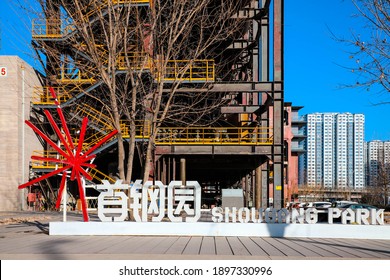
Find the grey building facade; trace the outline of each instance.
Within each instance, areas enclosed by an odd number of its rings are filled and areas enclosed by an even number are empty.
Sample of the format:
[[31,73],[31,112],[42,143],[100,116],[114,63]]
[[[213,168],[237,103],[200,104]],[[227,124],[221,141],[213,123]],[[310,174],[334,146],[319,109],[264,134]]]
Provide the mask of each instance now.
[[35,87],[40,85],[39,79],[33,68],[17,56],[0,56],[0,143],[0,148],[2,156],[0,158],[0,179],[2,183],[0,187],[0,211],[13,211],[27,208],[26,199],[28,190],[19,190],[17,186],[29,180],[29,167],[30,157],[34,150],[43,150],[42,146],[39,141],[34,132],[24,124],[24,120],[29,119],[31,98]]

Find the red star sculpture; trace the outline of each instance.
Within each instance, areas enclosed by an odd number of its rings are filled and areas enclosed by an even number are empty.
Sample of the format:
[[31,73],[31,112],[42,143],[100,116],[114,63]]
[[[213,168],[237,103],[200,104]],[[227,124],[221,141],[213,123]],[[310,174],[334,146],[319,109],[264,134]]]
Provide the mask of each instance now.
[[91,168],[96,166],[90,162],[96,155],[92,154],[95,150],[115,135],[119,131],[115,130],[107,135],[91,148],[86,151],[83,151],[83,144],[88,122],[88,118],[86,116],[82,121],[79,140],[77,146],[75,147],[62,111],[53,88],[49,88],[57,106],[57,112],[60,118],[64,136],[48,110],[44,110],[45,114],[56,133],[61,143],[65,150],[62,149],[56,144],[46,135],[33,124],[27,120],[24,122],[38,134],[52,147],[61,155],[63,159],[60,159],[48,157],[32,156],[31,159],[40,161],[58,163],[63,165],[63,167],[34,179],[20,186],[17,188],[22,189],[62,172],[62,178],[56,204],[56,208],[58,209],[60,205],[62,196],[64,189],[67,176],[67,171],[71,171],[70,178],[72,181],[77,180],[78,187],[82,206],[83,218],[85,222],[89,221],[85,196],[81,178],[84,177],[89,180],[93,179],[84,168]]

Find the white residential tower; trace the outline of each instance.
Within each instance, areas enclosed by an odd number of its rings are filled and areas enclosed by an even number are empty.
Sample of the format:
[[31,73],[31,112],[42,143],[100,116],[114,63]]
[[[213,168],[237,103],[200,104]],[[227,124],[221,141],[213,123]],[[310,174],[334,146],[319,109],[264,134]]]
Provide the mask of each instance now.
[[376,186],[381,183],[377,179],[381,180],[385,176],[390,179],[390,141],[385,141],[373,140],[375,141],[370,141],[366,143],[366,165],[367,185],[372,186]]
[[328,188],[343,187],[360,188],[364,187],[364,114],[336,113],[315,113],[306,115],[307,127],[307,137],[306,144],[307,154],[304,168],[306,171],[306,184],[310,187],[324,187]]

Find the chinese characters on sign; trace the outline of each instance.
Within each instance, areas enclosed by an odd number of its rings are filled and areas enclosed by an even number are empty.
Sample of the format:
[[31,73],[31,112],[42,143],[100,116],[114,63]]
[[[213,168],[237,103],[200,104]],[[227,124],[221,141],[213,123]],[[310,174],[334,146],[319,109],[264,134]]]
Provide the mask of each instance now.
[[[127,208],[127,198],[126,194],[122,190],[128,189],[128,185],[124,185],[121,180],[116,181],[112,186],[107,180],[103,180],[103,185],[97,185],[97,189],[102,191],[98,198],[98,215],[101,221],[105,222],[108,221],[124,221],[127,216],[126,206]],[[110,207],[114,205],[116,207]],[[120,214],[119,216],[114,214]]]
[[165,216],[165,209],[167,209],[167,215],[170,221],[175,222],[195,222],[200,218],[201,210],[201,188],[198,182],[194,181],[187,181],[184,187],[181,181],[173,181],[167,186],[163,185],[159,180],[154,183],[149,181],[142,185],[141,181],[137,180],[131,187],[119,180],[115,184],[111,185],[108,181],[103,180],[103,185],[97,185],[97,189],[101,191],[98,200],[98,215],[101,221],[124,221],[128,216],[129,210],[131,211],[136,222],[147,222],[149,217],[152,222],[160,222]]

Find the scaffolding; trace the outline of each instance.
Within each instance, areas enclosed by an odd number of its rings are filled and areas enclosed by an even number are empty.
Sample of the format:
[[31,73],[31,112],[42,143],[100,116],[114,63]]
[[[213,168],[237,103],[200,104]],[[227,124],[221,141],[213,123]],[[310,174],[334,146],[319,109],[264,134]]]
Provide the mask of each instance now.
[[[284,191],[285,177],[283,54],[283,0],[260,0],[230,1],[237,9],[234,15],[227,19],[225,29],[238,22],[243,23],[226,38],[219,39],[218,44],[204,46],[207,55],[194,55],[191,46],[194,40],[204,40],[201,36],[187,39],[188,49],[179,50],[172,58],[161,50],[170,49],[159,40],[159,34],[148,21],[157,15],[160,7],[151,0],[121,0],[85,1],[81,17],[77,17],[72,1],[62,1],[63,8],[54,1],[47,1],[46,14],[51,16],[32,20],[32,35],[34,47],[46,57],[46,84],[34,90],[32,105],[38,114],[54,108],[55,103],[48,90],[49,85],[56,88],[59,103],[75,123],[80,122],[82,118],[88,117],[90,124],[84,143],[86,149],[101,139],[105,134],[114,129],[119,129],[121,139],[130,145],[134,141],[138,152],[136,156],[140,163],[135,168],[144,168],[147,144],[150,140],[154,142],[152,169],[150,176],[165,183],[183,176],[198,181],[206,188],[217,185],[223,188],[241,187],[245,193],[245,204],[260,207],[271,206],[269,198],[273,198],[273,206],[279,208],[284,207]],[[118,17],[136,18],[138,25],[111,29],[130,34],[123,46],[113,56],[109,44],[103,42],[103,29],[99,24],[116,10]],[[142,96],[144,103],[135,105],[132,112],[110,107],[109,90],[113,85],[106,82],[113,76],[117,77],[119,85],[129,88],[127,94],[118,98],[124,102],[134,96]],[[180,123],[173,117],[165,119],[153,118],[153,103],[175,101],[181,108],[193,106],[198,115],[189,116],[182,114]],[[116,138],[96,152],[99,163],[106,171],[108,163],[115,161],[109,156],[116,153]],[[82,28],[93,30],[93,45],[87,45]],[[96,169],[91,171],[95,180],[114,180]],[[57,167],[44,164],[39,166],[32,161],[31,168],[36,172]],[[153,93],[157,88],[163,93],[160,100],[154,100]],[[169,24],[171,19],[161,16],[157,24]],[[209,10],[221,4],[217,1],[209,0]],[[206,37],[215,26],[208,26],[201,34]],[[185,168],[177,168],[181,158],[186,162]],[[213,108],[202,114],[202,107]],[[131,115],[138,115],[131,122],[127,117]],[[198,101],[202,95],[208,97],[206,101]],[[121,117],[120,121],[115,121],[114,114]],[[170,111],[174,117],[175,106]],[[101,76],[102,70],[107,76]],[[74,138],[77,146],[77,134]],[[178,93],[169,97],[172,92]]]

